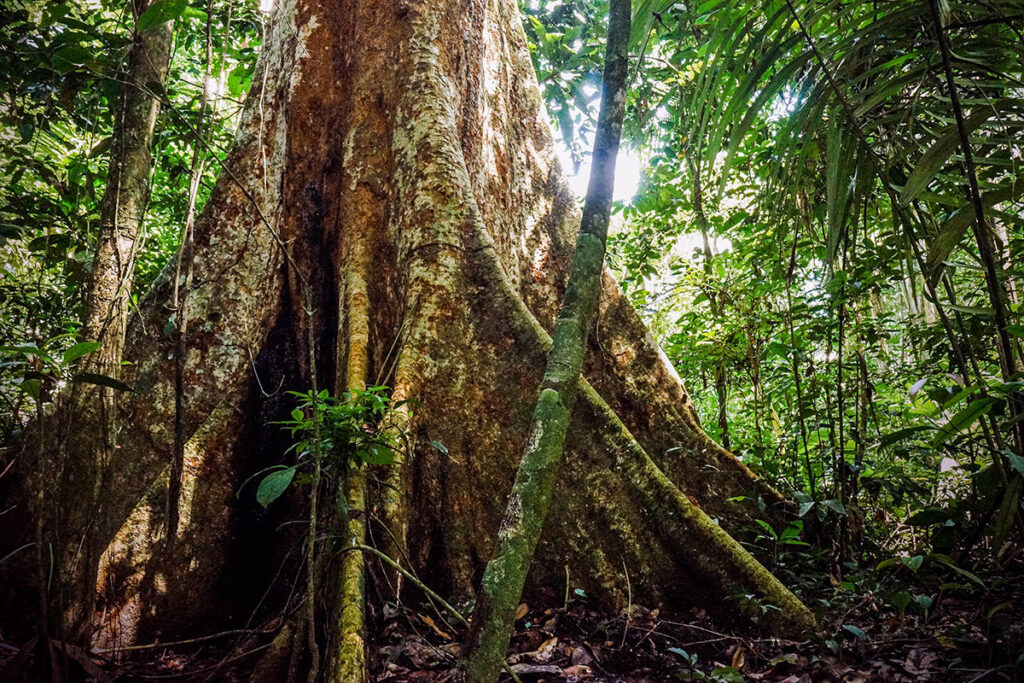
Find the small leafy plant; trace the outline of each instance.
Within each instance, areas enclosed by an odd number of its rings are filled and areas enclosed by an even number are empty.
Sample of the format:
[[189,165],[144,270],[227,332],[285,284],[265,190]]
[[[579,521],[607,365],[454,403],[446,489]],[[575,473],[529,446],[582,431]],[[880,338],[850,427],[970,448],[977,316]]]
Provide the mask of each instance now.
[[342,475],[352,467],[360,467],[365,464],[386,465],[393,463],[403,440],[402,430],[397,429],[393,419],[396,410],[409,401],[390,402],[388,386],[373,386],[361,391],[346,392],[342,397],[331,396],[327,390],[289,393],[298,399],[298,405],[291,412],[290,419],[274,422],[290,432],[295,441],[285,453],[295,453],[295,464],[279,464],[261,471],[254,476],[264,475],[257,488],[256,499],[264,508],[282,495],[298,475],[302,481],[301,470],[320,458],[326,473]]
[[27,343],[11,346],[0,346],[0,367],[15,378],[19,389],[35,401],[48,402],[58,388],[70,382],[100,385],[122,391],[132,391],[129,387],[114,378],[80,370],[77,361],[100,348],[100,342],[84,341],[73,343],[74,337],[70,334],[63,334],[52,338],[40,344]]
[[[803,521],[795,520],[780,532],[776,532],[774,528],[767,522],[761,519],[754,519],[758,526],[757,533],[754,539],[754,547],[766,551],[768,555],[768,560],[772,566],[777,564],[782,552],[793,547],[810,547],[808,543],[800,539],[803,529]],[[762,544],[767,547],[762,548]]]

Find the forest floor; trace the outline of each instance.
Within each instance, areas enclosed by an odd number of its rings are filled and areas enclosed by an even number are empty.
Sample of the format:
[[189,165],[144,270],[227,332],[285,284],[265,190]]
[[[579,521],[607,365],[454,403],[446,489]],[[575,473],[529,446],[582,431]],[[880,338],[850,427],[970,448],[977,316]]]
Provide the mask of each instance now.
[[[679,613],[634,604],[622,612],[610,613],[576,590],[553,609],[520,605],[509,663],[522,681],[580,681],[637,683],[649,681],[702,680],[726,683],[753,681],[796,683],[823,681],[869,682],[948,681],[1024,681],[1024,561],[1001,566],[1000,577],[985,576],[985,588],[951,581],[943,584],[926,611],[916,597],[901,611],[892,606],[892,596],[906,589],[909,596],[927,583],[918,576],[888,574],[882,581],[866,580],[872,589],[859,591],[856,577],[801,591],[807,604],[818,607],[822,628],[817,637],[800,642],[763,637],[755,631],[726,633],[701,610]],[[431,608],[387,607],[377,620],[371,681],[382,682],[422,681],[440,683],[454,679],[463,632]],[[268,642],[267,628],[258,633],[205,642],[199,649],[156,647],[124,653],[118,661],[92,659],[76,680],[146,681],[150,680],[245,681]],[[0,680],[18,654],[14,644],[0,643]]]
[[[753,681],[800,683],[813,681],[884,682],[925,681],[1024,681],[1024,573],[981,596],[974,592],[944,595],[927,613],[902,614],[881,605],[877,595],[858,595],[852,604],[836,606],[821,615],[822,630],[818,638],[800,642],[723,632],[714,626],[703,611],[674,615],[637,605],[615,616],[600,612],[578,597],[561,609],[547,609],[538,614],[522,605],[509,661],[522,680],[643,682],[672,680]],[[374,681],[450,681],[461,633],[449,634],[432,617],[411,613],[395,619],[384,629]]]

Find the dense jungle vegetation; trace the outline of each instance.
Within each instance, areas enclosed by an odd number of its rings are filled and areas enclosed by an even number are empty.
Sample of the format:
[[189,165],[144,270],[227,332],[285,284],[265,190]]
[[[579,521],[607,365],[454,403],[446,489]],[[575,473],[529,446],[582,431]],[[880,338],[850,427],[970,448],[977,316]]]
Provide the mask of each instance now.
[[[1024,325],[1021,288],[1024,235],[1024,1],[920,0],[636,0],[633,12],[623,150],[640,165],[635,194],[614,203],[606,263],[679,374],[709,435],[792,502],[796,512],[784,527],[754,519],[741,542],[818,616],[822,628],[815,638],[794,642],[677,628],[650,603],[608,615],[566,584],[559,608],[580,627],[556,646],[540,636],[518,636],[523,676],[623,676],[637,679],[796,680],[1019,680],[1024,673]],[[121,391],[119,380],[80,367],[96,346],[81,336],[85,290],[92,270],[110,150],[133,32],[171,19],[174,37],[167,82],[147,84],[161,102],[131,298],[134,307],[181,256],[186,227],[211,194],[251,87],[272,3],[247,0],[156,0],[137,17],[130,2],[8,0],[0,12],[0,442],[12,445],[70,384],[89,383]],[[597,119],[609,4],[604,0],[523,0],[521,11],[542,94],[569,175],[586,172]],[[406,680],[444,657],[393,646],[391,680]],[[594,649],[630,652],[617,672],[597,667]],[[425,617],[417,625],[444,648],[452,627]],[[22,647],[1,635],[4,662]],[[148,661],[144,675],[174,672]],[[549,620],[538,613],[520,631]]]

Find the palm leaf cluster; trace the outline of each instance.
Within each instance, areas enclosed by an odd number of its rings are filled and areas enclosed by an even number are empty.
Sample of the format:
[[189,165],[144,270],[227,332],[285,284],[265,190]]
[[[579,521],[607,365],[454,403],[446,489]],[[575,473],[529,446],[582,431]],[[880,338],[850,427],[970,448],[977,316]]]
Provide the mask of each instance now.
[[[738,165],[769,164],[760,199],[764,210],[781,212],[805,191],[822,217],[830,263],[862,211],[892,213],[881,184],[890,184],[913,218],[916,238],[927,244],[929,269],[938,270],[969,232],[973,216],[965,189],[962,154],[929,2],[828,2],[815,4],[772,1],[757,5],[731,0],[712,0],[653,9],[655,0],[645,0],[638,11],[651,13],[656,70],[661,64],[661,78],[648,79],[653,105],[675,109],[676,140],[702,147],[700,159],[706,173],[719,176],[721,190]],[[983,202],[1000,235],[1021,228],[1020,199],[1024,193],[1018,137],[1024,122],[1024,69],[1021,28],[1024,3],[1014,0],[998,3],[977,2],[942,8],[944,27],[952,46],[957,85],[978,167]],[[740,149],[754,137],[753,155]],[[871,153],[881,161],[881,169],[871,167]]]

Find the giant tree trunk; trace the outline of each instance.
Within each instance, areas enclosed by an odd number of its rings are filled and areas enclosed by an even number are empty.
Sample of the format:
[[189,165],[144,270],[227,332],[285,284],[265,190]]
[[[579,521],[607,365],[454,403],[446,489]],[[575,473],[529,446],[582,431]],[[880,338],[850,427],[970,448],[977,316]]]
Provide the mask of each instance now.
[[[174,555],[162,554],[163,502],[175,420],[173,341],[164,335],[171,282],[159,283],[128,332],[129,382],[136,392],[120,401],[122,431],[110,475],[102,480],[104,508],[88,519],[65,516],[66,533],[105,551],[97,567],[101,621],[96,640],[107,643],[201,629],[234,618],[243,623],[294,537],[276,525],[302,508],[298,492],[261,514],[240,482],[263,467],[286,459],[279,428],[265,424],[291,408],[279,388],[309,388],[307,338],[315,340],[320,386],[354,387],[383,375],[398,399],[417,399],[408,421],[411,447],[400,461],[372,476],[361,521],[393,556],[404,557],[440,593],[468,598],[489,556],[527,432],[580,217],[552,153],[552,142],[514,0],[476,0],[443,4],[421,0],[278,0],[233,151],[195,230],[194,285],[186,295],[193,329],[185,365],[187,450]],[[564,586],[566,565],[573,585],[609,599],[625,596],[627,567],[634,600],[722,606],[726,594],[754,592],[783,607],[787,629],[811,624],[801,605],[711,520],[733,529],[757,509],[728,499],[746,494],[775,506],[766,515],[779,521],[785,505],[780,496],[703,433],[680,379],[607,273],[558,485],[526,591]]]

